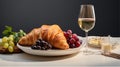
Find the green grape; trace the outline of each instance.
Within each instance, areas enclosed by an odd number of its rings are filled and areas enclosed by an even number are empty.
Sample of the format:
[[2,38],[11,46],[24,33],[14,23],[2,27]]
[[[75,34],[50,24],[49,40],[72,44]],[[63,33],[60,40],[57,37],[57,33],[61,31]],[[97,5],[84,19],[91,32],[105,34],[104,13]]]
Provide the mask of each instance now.
[[14,38],[14,35],[13,35],[8,36]]
[[13,41],[9,41],[9,45],[13,47],[15,46],[14,42]]
[[11,51],[11,54],[14,50],[12,46],[9,46],[8,49],[10,53]]
[[10,41],[14,41],[14,38],[9,36],[8,39]]
[[7,37],[3,37],[2,40],[2,42],[7,43],[8,42],[8,38]]
[[8,48],[9,44],[8,43],[4,43],[3,46],[4,48]]

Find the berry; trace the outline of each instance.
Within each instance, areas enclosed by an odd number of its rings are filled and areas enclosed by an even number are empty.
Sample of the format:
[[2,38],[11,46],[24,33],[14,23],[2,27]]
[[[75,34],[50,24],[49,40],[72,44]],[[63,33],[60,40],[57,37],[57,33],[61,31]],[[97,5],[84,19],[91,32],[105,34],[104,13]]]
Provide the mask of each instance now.
[[52,45],[48,44],[48,48],[51,49],[52,47]]
[[70,40],[67,40],[67,43],[70,44]]
[[64,32],[64,37],[65,35],[66,39],[70,36],[69,35],[67,32]]
[[1,44],[3,47],[3,48],[7,50],[11,53],[14,51],[14,45],[15,47],[14,39],[14,35],[9,35],[9,37],[6,37],[6,36],[2,38]]
[[15,46],[14,42],[13,41],[9,41],[9,45],[13,47]]
[[41,39],[39,39],[37,40],[35,45],[31,46],[31,50],[32,49],[45,50],[53,48],[52,47],[49,43]]
[[7,37],[3,37],[2,40],[3,43],[7,43],[8,42],[8,38]]
[[67,33],[72,34],[72,30],[67,30]]
[[42,41],[43,45],[49,44],[48,43],[44,41],[43,42]]
[[14,39],[11,35],[11,38],[9,35],[8,39],[9,41],[13,41]]
[[72,37],[73,38],[77,41],[79,41],[78,36],[77,38],[77,34],[73,34]]
[[8,43],[4,43],[3,47],[6,48],[10,47],[9,46],[9,44]]
[[8,48],[9,52],[13,53],[12,52],[14,51],[13,46],[9,46]]
[[72,34],[72,30],[67,30],[67,32],[64,32],[64,35],[67,41],[67,43],[68,43],[70,48],[74,48],[78,47],[82,44],[82,40],[79,40],[78,36],[76,35],[78,34],[73,33],[75,34]]
[[70,36],[66,33],[68,32],[64,32],[64,36],[67,37],[68,37]]
[[39,44],[41,42],[38,40],[37,39],[36,44]]
[[42,47],[41,50],[46,50],[46,48],[44,47]]
[[78,41],[75,43],[76,47],[79,47],[80,46],[80,42]]
[[77,46],[74,44],[69,44],[70,48],[75,48]]
[[36,45],[34,45],[30,47],[33,49],[38,49]]
[[71,37],[72,34],[70,32],[66,32],[67,36],[70,37]]
[[70,41],[70,44],[74,44],[75,43],[75,39],[73,38],[72,38],[68,41]]
[[37,39],[41,42],[43,40],[41,39]]
[[38,49],[41,49],[41,46],[37,46]]

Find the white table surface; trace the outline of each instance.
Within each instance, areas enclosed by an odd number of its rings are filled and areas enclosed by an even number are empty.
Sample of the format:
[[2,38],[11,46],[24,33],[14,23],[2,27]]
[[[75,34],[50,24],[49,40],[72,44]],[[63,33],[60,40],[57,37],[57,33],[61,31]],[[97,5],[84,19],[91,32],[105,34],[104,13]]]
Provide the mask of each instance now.
[[[104,56],[100,54],[86,55],[84,55],[80,52],[75,54],[65,56],[51,57],[38,56],[30,55],[25,53],[13,54],[0,54],[0,67],[3,66],[43,66],[41,67],[46,66],[89,66],[87,67],[92,66],[107,66],[105,65],[110,66],[120,66],[120,59],[117,59],[109,57]],[[115,41],[119,43],[120,41],[120,37],[114,37],[113,36],[112,41]]]

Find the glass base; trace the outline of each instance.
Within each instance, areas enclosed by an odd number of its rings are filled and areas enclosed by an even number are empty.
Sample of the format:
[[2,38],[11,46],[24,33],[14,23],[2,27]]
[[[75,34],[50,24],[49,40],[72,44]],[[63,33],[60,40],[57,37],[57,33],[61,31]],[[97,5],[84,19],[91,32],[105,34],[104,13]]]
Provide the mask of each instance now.
[[90,50],[86,48],[83,48],[82,50],[82,54],[85,55],[91,55],[95,53]]
[[101,51],[100,50],[96,50],[89,48],[88,48],[85,47],[81,49],[81,53],[84,55],[100,55],[101,53]]

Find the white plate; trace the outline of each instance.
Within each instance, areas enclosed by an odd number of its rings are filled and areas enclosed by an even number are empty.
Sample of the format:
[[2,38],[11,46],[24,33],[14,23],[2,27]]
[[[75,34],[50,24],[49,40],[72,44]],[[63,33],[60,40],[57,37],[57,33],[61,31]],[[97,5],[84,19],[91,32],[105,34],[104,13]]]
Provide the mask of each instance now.
[[17,43],[18,48],[22,50],[26,53],[34,55],[48,56],[56,56],[67,55],[79,52],[81,47],[81,46],[77,48],[72,48],[65,50],[54,49],[46,50],[34,50],[30,48],[32,47],[28,47],[22,46],[18,44]]
[[[70,48],[66,50],[55,49],[45,50],[34,50],[30,48],[32,47],[28,47],[22,46],[18,44],[17,43],[18,48],[22,50],[26,53],[34,55],[48,56],[59,56],[73,54],[79,52],[82,47],[84,43],[83,42],[85,41],[83,41],[80,47],[76,48]],[[80,37],[79,36],[79,38],[80,38]]]

